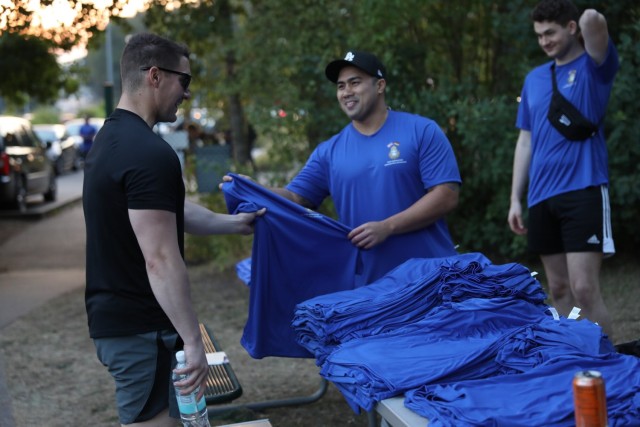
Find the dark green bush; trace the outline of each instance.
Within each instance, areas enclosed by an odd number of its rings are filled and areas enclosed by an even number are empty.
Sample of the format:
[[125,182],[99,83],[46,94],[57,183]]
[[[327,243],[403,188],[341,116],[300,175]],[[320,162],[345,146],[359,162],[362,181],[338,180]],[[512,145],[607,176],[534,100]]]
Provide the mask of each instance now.
[[640,228],[637,223],[640,216],[640,123],[637,116],[640,111],[640,99],[637,94],[640,83],[638,72],[640,65],[640,45],[636,42],[640,36],[640,23],[634,23],[622,36],[618,48],[621,66],[613,87],[605,129],[608,136],[610,175],[610,194],[614,237],[618,252],[633,252],[640,242]]

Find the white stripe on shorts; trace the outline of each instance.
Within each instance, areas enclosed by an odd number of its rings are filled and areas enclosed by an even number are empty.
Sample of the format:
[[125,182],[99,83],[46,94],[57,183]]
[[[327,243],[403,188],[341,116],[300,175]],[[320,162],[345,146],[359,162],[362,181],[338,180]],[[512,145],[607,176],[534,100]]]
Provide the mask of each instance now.
[[608,189],[607,185],[602,185],[601,188],[602,201],[603,213],[603,252],[606,257],[612,256],[615,252],[615,248],[612,234],[611,219],[609,198]]

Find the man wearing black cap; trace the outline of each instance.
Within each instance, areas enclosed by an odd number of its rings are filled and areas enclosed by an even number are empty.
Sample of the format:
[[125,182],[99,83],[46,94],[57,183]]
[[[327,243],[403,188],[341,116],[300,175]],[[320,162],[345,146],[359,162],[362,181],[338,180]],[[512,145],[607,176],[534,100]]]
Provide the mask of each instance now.
[[317,208],[328,195],[332,197],[341,222],[353,229],[348,236],[352,243],[362,249],[362,272],[358,285],[370,283],[410,258],[426,258],[451,256],[456,254],[444,217],[457,206],[461,179],[452,147],[441,129],[433,120],[412,114],[390,110],[385,103],[386,69],[377,57],[367,52],[350,51],[343,58],[332,62],[326,67],[325,74],[330,81],[336,84],[338,103],[351,121],[343,130],[318,146],[314,151],[301,171],[285,188],[273,189],[276,193],[308,208]]

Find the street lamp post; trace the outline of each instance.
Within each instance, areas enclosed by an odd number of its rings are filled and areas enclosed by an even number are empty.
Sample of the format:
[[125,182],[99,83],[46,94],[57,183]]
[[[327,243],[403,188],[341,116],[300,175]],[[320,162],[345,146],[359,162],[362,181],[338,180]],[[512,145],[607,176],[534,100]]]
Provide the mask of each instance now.
[[104,84],[105,108],[105,117],[109,116],[113,110],[113,72],[112,49],[111,24],[108,24],[106,28],[106,40],[105,44],[106,58],[106,80]]

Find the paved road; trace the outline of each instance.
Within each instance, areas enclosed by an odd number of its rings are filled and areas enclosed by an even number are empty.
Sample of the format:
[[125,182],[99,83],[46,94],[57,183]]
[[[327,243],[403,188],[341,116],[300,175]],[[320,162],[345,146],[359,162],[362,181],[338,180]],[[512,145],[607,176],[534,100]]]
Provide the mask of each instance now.
[[[36,203],[32,205],[26,215],[40,219],[27,222],[20,231],[0,243],[0,329],[55,296],[84,285],[85,249],[85,237],[83,213],[79,201],[81,197],[83,176],[82,171],[58,177],[59,195],[55,203]],[[16,213],[2,212],[0,222],[9,217],[15,217]]]
[[[80,202],[82,190],[83,172],[82,171],[58,177],[58,196],[56,202],[46,203],[36,198],[30,200],[28,212],[24,215],[14,211],[0,211],[0,227],[15,227],[19,223],[19,230],[8,230],[0,234],[8,237],[0,242],[0,329],[45,303],[52,298],[74,289],[84,286],[85,250],[85,236],[83,212]],[[0,427],[15,427],[11,407],[11,403],[5,381],[5,369],[4,362],[0,357]],[[25,222],[25,218],[32,219]]]

